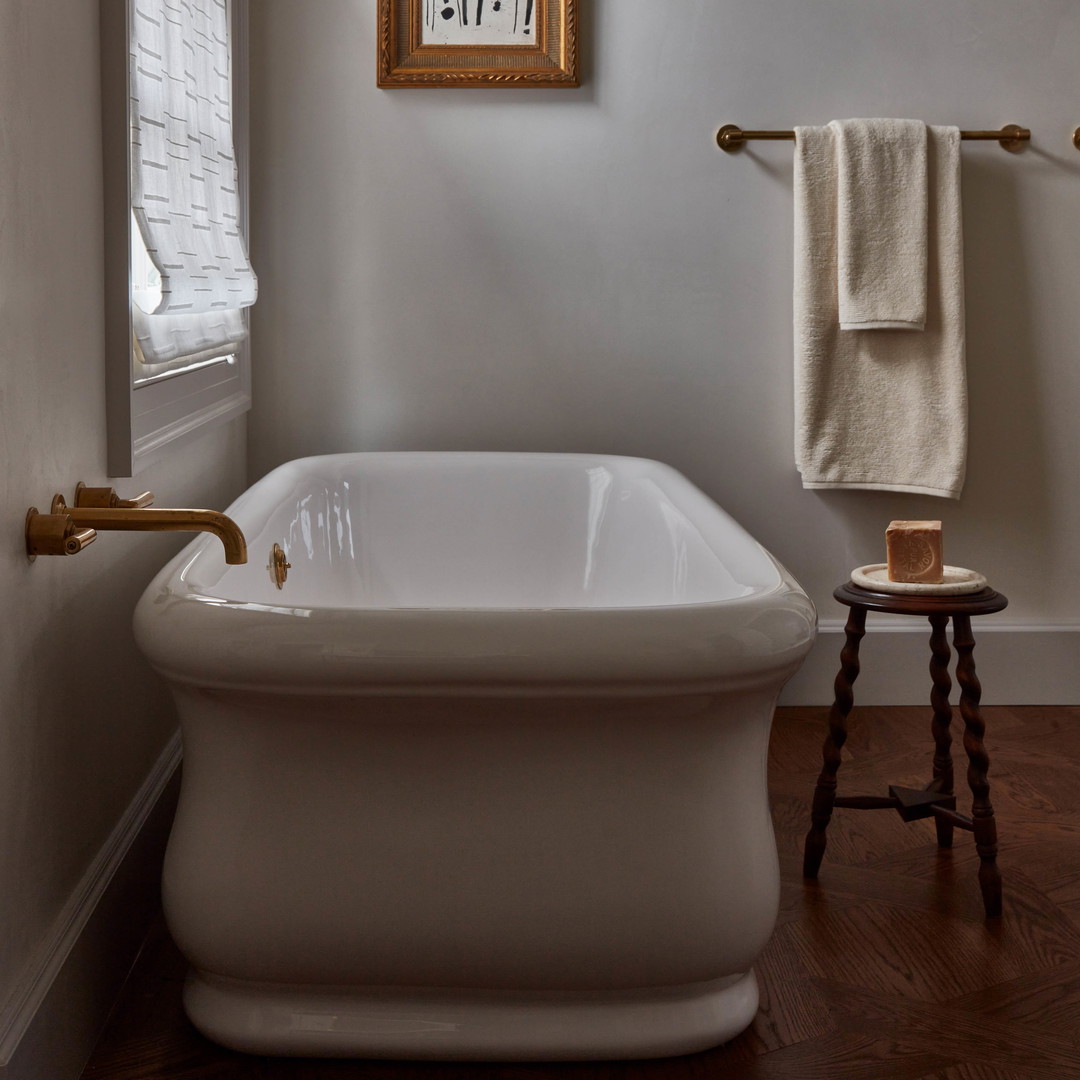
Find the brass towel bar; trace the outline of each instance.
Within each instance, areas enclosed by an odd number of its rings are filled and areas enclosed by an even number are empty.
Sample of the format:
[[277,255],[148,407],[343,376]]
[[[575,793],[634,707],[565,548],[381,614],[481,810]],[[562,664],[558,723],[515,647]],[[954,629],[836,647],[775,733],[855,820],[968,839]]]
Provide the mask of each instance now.
[[[747,140],[795,140],[795,132],[790,130],[756,131],[744,131],[734,124],[725,124],[717,133],[716,139],[719,147],[727,152],[734,152],[740,149]],[[1020,151],[1031,138],[1031,130],[1015,125],[1007,125],[999,130],[991,131],[960,131],[960,137],[964,140],[995,140],[1005,149],[1012,152]]]

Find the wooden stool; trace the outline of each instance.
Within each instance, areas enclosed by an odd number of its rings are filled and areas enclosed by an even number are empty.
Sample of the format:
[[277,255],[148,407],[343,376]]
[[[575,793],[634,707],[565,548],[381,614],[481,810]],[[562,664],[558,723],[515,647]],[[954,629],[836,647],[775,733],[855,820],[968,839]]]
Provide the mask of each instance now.
[[[812,825],[805,842],[803,876],[816,879],[826,846],[826,832],[834,806],[861,809],[896,809],[905,821],[934,816],[939,847],[951,847],[954,826],[973,832],[980,861],[979,880],[987,918],[1001,915],[1001,876],[996,864],[998,841],[987,776],[989,761],[984,745],[985,725],[979,709],[981,689],[975,670],[970,616],[994,613],[1007,607],[1006,597],[989,588],[970,594],[947,596],[879,593],[847,583],[834,590],[835,599],[850,607],[840,670],[835,681],[835,699],[829,715],[829,730],[823,746],[823,767],[815,789],[812,807]],[[931,727],[936,749],[933,761],[933,778],[921,792],[890,785],[888,797],[836,797],[836,775],[841,762],[841,749],[847,737],[846,721],[854,702],[852,687],[859,673],[859,649],[868,610],[928,617],[932,630],[930,638],[933,718]],[[951,753],[950,652],[946,631],[950,617],[953,622],[953,643],[957,652],[956,678],[961,688],[959,710],[965,725],[963,744],[969,758],[968,781],[973,797],[971,817],[955,811],[954,777]]]

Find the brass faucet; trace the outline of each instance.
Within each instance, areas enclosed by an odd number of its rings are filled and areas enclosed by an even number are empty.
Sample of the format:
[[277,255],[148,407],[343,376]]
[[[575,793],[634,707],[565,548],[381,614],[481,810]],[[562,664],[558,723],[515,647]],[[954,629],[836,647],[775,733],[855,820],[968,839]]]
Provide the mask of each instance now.
[[154,497],[148,491],[132,500],[120,500],[111,489],[87,489],[81,483],[76,490],[76,506],[68,506],[60,493],[54,496],[49,514],[42,514],[32,507],[26,519],[26,544],[28,557],[32,560],[38,555],[74,555],[95,539],[97,531],[166,531],[211,532],[222,541],[227,564],[242,564],[247,562],[246,542],[242,532],[233,520],[218,511],[198,509],[147,509]]

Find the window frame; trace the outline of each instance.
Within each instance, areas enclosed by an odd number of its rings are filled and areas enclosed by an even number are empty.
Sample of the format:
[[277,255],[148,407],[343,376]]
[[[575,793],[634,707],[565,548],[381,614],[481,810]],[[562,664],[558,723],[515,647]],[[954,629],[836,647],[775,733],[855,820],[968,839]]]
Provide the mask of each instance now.
[[[132,0],[100,0],[101,72],[104,215],[104,255],[107,475],[128,478],[212,428],[247,412],[251,406],[250,338],[244,341],[231,358],[186,372],[170,373],[136,387],[133,365],[132,295],[130,265],[131,236],[130,131],[128,60]],[[248,0],[227,0],[229,12],[233,102],[233,131],[237,161],[241,230],[248,238],[249,204],[248,192],[249,126]]]

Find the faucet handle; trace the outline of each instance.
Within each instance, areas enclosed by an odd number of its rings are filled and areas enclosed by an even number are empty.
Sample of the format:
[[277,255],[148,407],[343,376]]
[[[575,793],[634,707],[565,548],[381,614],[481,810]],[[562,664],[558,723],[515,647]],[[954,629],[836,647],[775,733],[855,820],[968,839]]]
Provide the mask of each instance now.
[[85,527],[81,528],[75,527],[64,537],[64,546],[65,554],[72,555],[81,551],[98,537],[95,529]]
[[153,504],[154,498],[153,492],[145,491],[131,499],[122,499],[116,493],[114,488],[108,487],[88,487],[81,481],[76,485],[74,507],[79,508],[144,508]]
[[76,555],[97,538],[95,529],[77,527],[69,515],[62,513],[40,514],[35,506],[27,511],[25,530],[27,558],[32,562],[39,555]]

